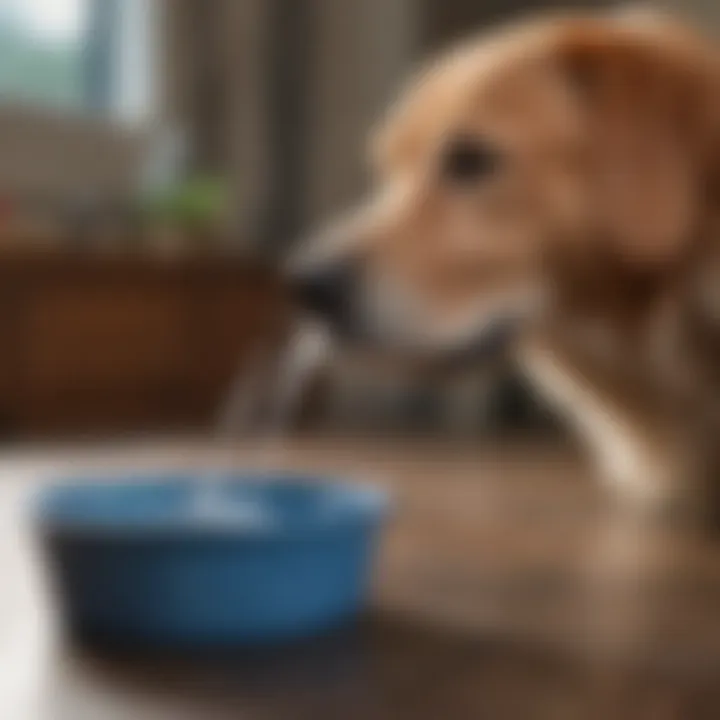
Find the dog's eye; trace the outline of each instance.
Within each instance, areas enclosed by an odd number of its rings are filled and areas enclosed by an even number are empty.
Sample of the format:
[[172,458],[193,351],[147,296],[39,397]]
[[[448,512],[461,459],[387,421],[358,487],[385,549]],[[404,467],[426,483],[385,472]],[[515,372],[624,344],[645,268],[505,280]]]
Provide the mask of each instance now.
[[441,169],[442,177],[454,183],[472,183],[488,177],[495,173],[499,167],[502,159],[499,151],[484,140],[476,138],[466,138],[453,139],[444,150]]

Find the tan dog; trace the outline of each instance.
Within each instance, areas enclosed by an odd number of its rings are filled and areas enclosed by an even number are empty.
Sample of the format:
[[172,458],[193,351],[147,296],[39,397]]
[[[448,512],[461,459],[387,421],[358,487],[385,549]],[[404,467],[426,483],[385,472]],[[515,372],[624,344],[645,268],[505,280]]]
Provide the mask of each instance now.
[[664,20],[598,15],[541,20],[468,42],[429,66],[415,81],[379,131],[372,148],[379,181],[376,195],[305,249],[295,263],[306,304],[328,315],[343,333],[377,343],[443,353],[470,346],[478,350],[514,335],[517,355],[550,399],[567,415],[589,443],[604,476],[633,507],[705,510],[714,506],[715,486],[720,487],[720,276],[715,276],[720,178],[720,64],[713,44]]

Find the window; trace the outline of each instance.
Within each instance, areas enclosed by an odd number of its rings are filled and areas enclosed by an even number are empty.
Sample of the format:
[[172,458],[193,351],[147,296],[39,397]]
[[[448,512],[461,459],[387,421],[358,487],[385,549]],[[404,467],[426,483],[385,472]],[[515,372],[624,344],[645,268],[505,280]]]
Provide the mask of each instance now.
[[0,102],[18,102],[63,110],[100,112],[136,119],[147,112],[151,90],[152,68],[151,35],[153,0],[0,0]]
[[83,72],[88,3],[83,0],[0,0],[0,97],[53,105],[64,108],[81,106],[84,101],[85,92]]

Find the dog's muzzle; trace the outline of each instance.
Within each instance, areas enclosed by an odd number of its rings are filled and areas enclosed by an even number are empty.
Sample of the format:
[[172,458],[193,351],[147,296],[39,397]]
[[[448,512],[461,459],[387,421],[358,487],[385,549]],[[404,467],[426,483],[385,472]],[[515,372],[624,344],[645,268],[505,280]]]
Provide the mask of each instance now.
[[356,262],[346,259],[342,261],[328,262],[308,268],[296,269],[287,276],[295,307],[302,313],[325,324],[330,332],[345,341],[353,344],[360,343],[365,346],[396,346],[418,356],[423,356],[432,363],[452,366],[483,362],[494,359],[507,352],[517,336],[521,322],[519,318],[509,314],[490,318],[486,324],[465,341],[451,346],[440,346],[436,349],[424,343],[416,346],[403,341],[401,334],[394,342],[371,331],[357,306],[362,293],[362,275]]
[[355,321],[355,295],[357,288],[357,271],[353,262],[348,261],[321,264],[315,267],[295,271],[289,274],[288,279],[292,298],[296,306],[300,311],[325,323],[335,332],[343,334],[351,331]]
[[447,348],[439,352],[436,359],[437,364],[446,368],[470,366],[493,361],[506,355],[510,352],[521,329],[521,319],[511,316],[493,318],[489,323],[473,337],[453,348]]

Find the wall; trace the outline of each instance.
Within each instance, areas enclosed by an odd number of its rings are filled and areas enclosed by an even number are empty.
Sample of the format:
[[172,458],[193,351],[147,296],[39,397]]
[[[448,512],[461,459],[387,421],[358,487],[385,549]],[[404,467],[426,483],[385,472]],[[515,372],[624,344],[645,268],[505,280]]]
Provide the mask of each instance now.
[[612,4],[615,0],[484,0],[480,2],[476,0],[420,0],[423,7],[424,26],[423,43],[428,48],[442,47],[459,37],[467,36],[485,26],[534,13],[544,12],[549,8],[558,9],[590,9]]
[[[194,0],[164,0],[164,85],[162,105],[165,122],[195,136],[197,157],[205,165],[216,165],[215,170],[228,174],[233,186],[234,224],[240,236],[249,242],[262,220],[260,214],[265,205],[268,192],[267,88],[265,80],[267,49],[267,3],[262,0],[214,0],[210,3],[198,3]],[[209,118],[202,88],[212,81],[218,107],[217,117]],[[197,27],[198,12],[203,13],[203,28]]]
[[91,192],[100,196],[125,195],[135,181],[142,148],[141,136],[119,126],[113,126],[81,116],[69,117],[43,110],[4,106],[0,111],[0,192],[20,193],[25,196],[75,201]]
[[680,15],[697,22],[707,29],[714,31],[720,31],[720,4],[715,0],[664,0],[663,4]]
[[358,197],[365,184],[365,151],[367,135],[409,71],[416,53],[420,18],[418,14],[419,4],[413,0],[367,0],[360,2],[329,0],[315,0],[319,9],[313,102],[312,133],[308,145],[310,156],[310,201],[309,217],[316,223]]

